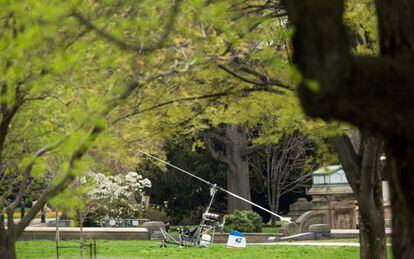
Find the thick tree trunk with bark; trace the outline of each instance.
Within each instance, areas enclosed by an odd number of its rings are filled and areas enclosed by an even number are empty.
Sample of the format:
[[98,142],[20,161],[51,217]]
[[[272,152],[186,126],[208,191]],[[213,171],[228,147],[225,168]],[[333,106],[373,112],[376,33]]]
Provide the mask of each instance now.
[[[248,158],[249,155],[257,150],[257,146],[250,145],[247,136],[247,131],[243,125],[227,124],[223,135],[212,133],[208,134],[206,138],[206,144],[209,151],[216,159],[220,160],[226,164],[228,168],[227,185],[228,190],[240,196],[250,200],[250,180]],[[232,213],[236,210],[251,210],[251,205],[241,200],[229,195],[227,203],[228,207],[228,213]],[[224,152],[220,152],[214,147],[213,140],[217,140],[224,145]]]
[[390,175],[392,207],[393,214],[392,231],[392,241],[394,258],[414,258],[414,233],[413,229],[414,223],[414,151],[414,142],[405,140],[394,139],[389,142],[391,143],[390,148],[394,158],[392,160],[390,164],[391,175]]
[[340,160],[344,168],[348,180],[353,190],[358,203],[359,211],[359,219],[360,241],[361,246],[360,251],[361,258],[375,258],[382,259],[387,258],[386,242],[386,238],[384,226],[384,213],[382,195],[382,173],[383,167],[380,160],[380,156],[382,152],[382,140],[373,136],[368,133],[362,134],[355,134],[351,137],[346,135],[336,137],[333,141],[338,152]]
[[[239,125],[232,125],[230,124],[226,126],[225,133],[225,137],[228,141],[225,145],[225,159],[228,166],[228,187],[230,191],[247,199],[250,200],[250,187],[249,170],[247,157],[244,153],[248,146],[247,133],[243,126]],[[228,195],[228,213],[232,213],[236,210],[251,210],[251,205],[243,201]]]
[[2,232],[4,232],[0,234],[0,258],[5,259],[17,259],[15,246],[15,241],[11,236],[7,235],[6,231]]
[[387,258],[386,240],[384,218],[384,212],[382,194],[382,167],[380,159],[382,151],[382,141],[372,136],[369,136],[364,140],[361,152],[362,152],[362,163],[360,175],[360,180],[359,191],[357,195],[359,209],[361,249],[360,248],[361,258],[375,258],[379,259],[383,258]]
[[[229,169],[227,177],[228,186],[228,190],[238,195],[250,200],[250,190],[249,171],[247,161],[240,160],[239,162],[236,162],[235,167]],[[236,210],[251,210],[251,205],[239,199],[237,199],[232,196],[228,196],[227,205],[228,213],[232,213]]]
[[[375,258],[380,259],[387,258],[386,238],[384,220],[384,213],[382,201],[382,192],[381,179],[373,185],[368,184],[362,188],[371,188],[371,191],[365,189],[358,195],[359,213],[359,220],[360,242],[361,246],[360,251],[361,258],[367,258],[365,259]],[[371,192],[377,193],[375,195]]]
[[326,119],[340,119],[350,122],[359,127],[381,135],[386,142],[390,170],[393,216],[393,252],[395,258],[414,258],[414,234],[411,230],[414,223],[414,136],[413,104],[414,96],[414,1],[400,0],[376,0],[375,3],[378,19],[381,55],[377,57],[357,57],[350,53],[345,29],[343,22],[344,0],[285,0],[283,2],[287,8],[289,17],[296,30],[293,40],[294,54],[293,61],[301,72],[303,77],[299,87],[299,95],[304,109],[309,115]]

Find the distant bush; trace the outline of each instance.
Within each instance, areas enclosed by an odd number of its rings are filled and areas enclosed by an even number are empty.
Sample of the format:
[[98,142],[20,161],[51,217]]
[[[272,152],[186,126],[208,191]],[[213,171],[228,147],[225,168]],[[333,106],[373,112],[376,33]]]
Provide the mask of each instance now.
[[246,211],[247,218],[251,221],[254,226],[254,232],[259,232],[259,234],[262,230],[263,225],[262,218],[259,214],[252,211]]
[[149,219],[152,221],[156,221],[169,222],[170,220],[169,216],[167,214],[164,209],[156,208],[150,206],[150,207],[147,208],[144,213],[144,217]]
[[183,217],[180,223],[180,224],[185,225],[191,226],[194,225],[198,225],[200,222],[202,218],[202,216],[205,211],[205,206],[198,206],[193,209],[187,214]]
[[238,211],[236,210],[234,214],[230,214],[225,216],[226,220],[224,228],[225,231],[236,230],[242,232],[261,232],[262,230],[262,219],[260,215],[254,212],[250,211]]

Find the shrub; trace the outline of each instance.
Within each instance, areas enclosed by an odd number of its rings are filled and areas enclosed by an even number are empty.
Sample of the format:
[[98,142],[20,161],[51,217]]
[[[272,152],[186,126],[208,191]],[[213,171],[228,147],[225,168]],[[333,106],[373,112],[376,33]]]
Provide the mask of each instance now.
[[242,232],[261,232],[262,230],[262,219],[260,215],[254,212],[250,211],[238,211],[236,210],[234,214],[225,215],[226,221],[224,228],[225,231],[236,230]]
[[155,208],[150,206],[145,210],[144,215],[145,218],[149,218],[152,221],[156,221],[169,222],[170,220],[170,219],[164,209],[160,208]]
[[194,225],[198,225],[200,222],[202,218],[202,216],[205,211],[205,206],[198,206],[196,207],[188,213],[182,217],[182,219],[180,222],[180,224],[191,226]]
[[258,213],[251,211],[245,211],[246,214],[248,219],[251,221],[254,226],[254,232],[256,232],[260,233],[262,230],[263,225],[262,218]]

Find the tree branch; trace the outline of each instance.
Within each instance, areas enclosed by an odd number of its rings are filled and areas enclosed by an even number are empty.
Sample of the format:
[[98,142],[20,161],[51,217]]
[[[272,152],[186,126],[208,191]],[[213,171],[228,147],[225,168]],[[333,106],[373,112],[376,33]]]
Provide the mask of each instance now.
[[[19,237],[25,228],[41,209],[42,209],[49,199],[64,191],[72,182],[75,178],[75,171],[78,161],[81,160],[92,144],[105,128],[105,127],[97,123],[92,129],[87,137],[72,154],[71,158],[69,162],[69,166],[62,180],[53,186],[49,186],[41,195],[35,204],[15,227],[13,231],[13,237]],[[125,86],[125,90],[117,97],[115,97],[106,103],[106,108],[101,111],[99,117],[104,118],[117,106],[129,96],[133,90],[143,85],[136,80]]]
[[340,161],[344,168],[347,173],[346,175],[351,185],[355,186],[359,186],[360,176],[359,178],[361,167],[361,157],[355,152],[355,148],[347,135],[345,134],[332,138],[332,141],[338,153]]
[[[405,11],[397,16],[394,10],[390,7],[377,10],[380,18],[381,51],[383,55],[379,57],[371,57],[353,56],[349,50],[349,42],[343,22],[344,0],[331,1],[327,0],[286,0],[282,2],[286,5],[289,14],[289,18],[295,27],[295,33],[293,39],[294,54],[293,62],[302,73],[302,81],[299,86],[298,91],[303,108],[308,115],[328,120],[338,119],[350,122],[362,129],[366,129],[380,133],[384,136],[406,136],[412,140],[414,133],[414,125],[412,103],[414,96],[414,65],[409,60],[414,44],[412,26],[406,26],[407,22],[412,20],[413,4],[405,1],[406,7],[398,9]],[[377,1],[377,5],[392,6],[401,2]],[[380,109],[382,116],[377,116]]]
[[255,153],[264,147],[261,145],[251,145],[249,146],[242,152],[242,156],[245,157],[247,157]]
[[216,150],[213,145],[212,137],[211,133],[206,133],[204,136],[204,142],[206,146],[207,149],[213,157],[215,159],[219,161],[221,161],[227,164],[227,165],[231,165],[231,161],[225,157],[222,153]]
[[149,46],[136,45],[128,43],[122,39],[115,37],[117,36],[112,35],[104,30],[99,28],[81,13],[74,10],[72,14],[75,17],[79,20],[79,22],[87,28],[94,31],[101,37],[115,44],[122,49],[135,51],[140,54],[144,54],[158,49],[162,47],[166,41],[173,30],[175,24],[179,9],[182,0],[175,0],[170,10],[170,13],[165,26],[164,27],[164,31],[159,38],[153,45]]
[[72,182],[75,178],[75,171],[77,162],[82,158],[96,138],[104,129],[103,127],[99,126],[95,126],[91,131],[88,137],[73,153],[69,162],[69,166],[67,170],[63,179],[57,184],[53,186],[49,186],[42,194],[39,198],[36,203],[16,226],[14,230],[14,236],[18,237],[24,230],[24,229],[36,215],[45,205],[49,199],[64,191]]
[[[243,76],[232,70],[221,64],[218,65],[218,67],[229,74],[242,81],[253,85],[265,87],[275,86],[283,89],[292,91],[293,87],[286,85],[279,81],[275,79],[273,79],[264,74],[262,74],[258,72],[244,66],[238,68],[240,71],[253,75],[261,80],[260,81],[256,81]],[[283,91],[278,90],[278,89],[269,88],[269,90],[272,89],[273,92],[277,94],[283,94]]]
[[31,171],[37,160],[39,158],[48,152],[53,150],[55,149],[63,143],[69,136],[66,136],[66,137],[62,139],[51,145],[48,145],[38,150],[35,154],[31,160],[22,172],[23,178],[20,183],[19,188],[19,190],[13,202],[8,206],[3,210],[10,210],[12,213],[17,208],[20,203],[29,180]]
[[234,91],[228,91],[218,92],[210,94],[196,96],[190,97],[179,98],[163,102],[144,109],[131,112],[115,119],[110,123],[115,124],[124,119],[147,112],[149,111],[176,103],[191,101],[207,99],[218,99],[222,97],[240,94],[242,93],[257,92],[264,91],[273,93],[280,94],[280,92],[276,90],[263,87],[258,87],[254,88],[245,88],[240,90]]

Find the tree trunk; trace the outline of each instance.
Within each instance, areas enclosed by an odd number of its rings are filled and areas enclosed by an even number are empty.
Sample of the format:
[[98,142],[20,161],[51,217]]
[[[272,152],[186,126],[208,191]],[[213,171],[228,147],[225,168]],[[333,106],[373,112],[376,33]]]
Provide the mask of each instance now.
[[383,150],[382,140],[375,137],[367,133],[362,133],[360,142],[362,143],[360,152],[362,155],[362,162],[361,171],[359,175],[360,182],[356,193],[359,206],[360,230],[360,240],[361,246],[360,250],[361,258],[372,258],[383,259],[387,258],[386,241],[384,218],[384,212],[382,194],[382,173],[383,167],[381,164],[380,157]]
[[16,259],[17,257],[16,258],[15,240],[5,233],[2,233],[0,236],[0,258],[3,259]]
[[359,217],[360,219],[359,227],[360,235],[359,233],[360,239],[360,254],[361,258],[367,259],[376,258],[376,259],[387,258],[386,242],[386,238],[385,234],[383,230],[384,226],[383,218],[379,214],[375,220],[369,221],[363,218],[360,213]]
[[[240,196],[250,200],[250,188],[249,173],[247,161],[234,161],[234,167],[229,167],[228,178],[228,190]],[[228,213],[232,213],[236,210],[251,210],[251,205],[241,200],[229,195],[228,198]]]
[[354,137],[352,143],[350,137],[346,135],[335,138],[334,143],[339,155],[340,161],[344,167],[347,178],[353,190],[358,203],[359,211],[360,247],[360,252],[361,258],[374,258],[383,259],[387,258],[386,242],[386,238],[384,226],[384,213],[382,195],[382,166],[379,158],[382,152],[382,141],[368,133],[364,133]]
[[[254,146],[249,146],[248,144],[246,128],[242,125],[227,124],[225,130],[224,136],[213,133],[211,136],[206,138],[206,145],[210,152],[215,158],[224,162],[228,166],[227,183],[227,189],[232,192],[244,198],[249,200],[251,199],[250,192],[250,180],[248,158],[249,153],[255,150]],[[251,210],[251,205],[248,203],[232,196],[228,194],[227,205],[227,212],[232,214],[236,210],[242,211],[243,210]],[[215,149],[212,143],[212,138],[220,140],[224,146],[224,155]]]
[[366,259],[374,258],[383,259],[387,258],[386,240],[384,218],[384,213],[382,195],[382,182],[379,174],[376,173],[377,180],[372,184],[367,184],[361,183],[361,189],[357,199],[359,206],[359,219],[360,241],[361,246],[360,251],[361,258],[368,258]]
[[394,258],[406,259],[414,257],[414,234],[413,230],[414,222],[414,193],[413,189],[414,183],[414,142],[406,140],[403,141],[394,139],[390,141],[391,152],[395,158],[391,160],[390,165],[391,174],[390,176],[392,208],[393,213],[392,218],[392,246]]
[[[246,135],[246,131],[242,125],[237,125],[227,124],[225,131],[225,138],[228,140],[225,146],[226,159],[229,170],[228,177],[228,187],[230,191],[246,199],[250,200],[250,183],[248,162],[247,157],[242,153],[247,149],[248,143]],[[229,195],[228,198],[228,213],[232,213],[236,210],[251,210],[251,205],[241,200]]]
[[363,57],[353,56],[350,52],[343,22],[344,0],[337,1],[325,0],[283,0],[288,10],[289,18],[296,28],[293,39],[294,53],[293,61],[302,74],[303,79],[299,87],[300,99],[307,114],[318,118],[343,120],[360,127],[382,135],[387,142],[392,200],[393,218],[393,252],[395,258],[414,258],[414,233],[412,229],[414,225],[414,127],[413,112],[414,82],[414,1],[400,0],[376,0],[375,4],[377,15],[381,53],[379,57]]
[[[271,226],[274,227],[276,226],[276,216],[272,215],[271,216]],[[275,208],[276,207],[272,206],[270,207],[271,211],[275,212]]]
[[[278,213],[279,203],[280,195],[277,195],[277,197],[275,201],[275,203],[270,206],[271,210],[272,211],[276,213]],[[276,218],[277,220],[276,216],[272,215],[271,216],[271,226],[274,227],[276,226]]]
[[271,225],[272,227],[276,227],[276,217],[273,215],[271,215]]

